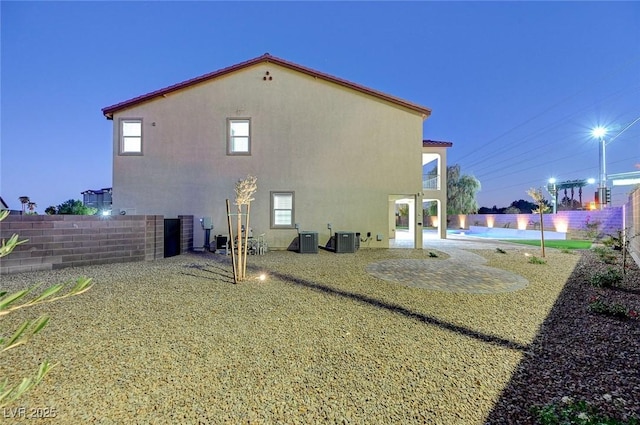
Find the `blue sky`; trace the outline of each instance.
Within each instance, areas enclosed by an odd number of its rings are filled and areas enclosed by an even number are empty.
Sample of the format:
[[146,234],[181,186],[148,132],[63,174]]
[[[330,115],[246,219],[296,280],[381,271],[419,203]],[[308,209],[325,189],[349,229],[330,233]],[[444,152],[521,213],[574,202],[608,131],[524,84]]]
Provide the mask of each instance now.
[[[598,176],[598,144],[589,134],[595,125],[608,125],[611,138],[640,116],[640,2],[158,2],[1,2],[0,194],[11,207],[19,210],[18,196],[26,195],[38,204],[38,212],[71,198],[81,199],[80,191],[112,186],[111,125],[100,112],[103,107],[267,53],[430,107],[434,113],[424,124],[424,139],[452,141],[448,164],[460,164],[464,174],[474,174],[483,185],[478,197],[480,206],[506,206],[517,199],[528,199],[527,188],[543,186],[550,177],[566,180]],[[640,163],[640,121],[607,145],[607,172],[616,173],[638,170],[634,165]],[[624,203],[630,187],[613,189],[613,204]]]

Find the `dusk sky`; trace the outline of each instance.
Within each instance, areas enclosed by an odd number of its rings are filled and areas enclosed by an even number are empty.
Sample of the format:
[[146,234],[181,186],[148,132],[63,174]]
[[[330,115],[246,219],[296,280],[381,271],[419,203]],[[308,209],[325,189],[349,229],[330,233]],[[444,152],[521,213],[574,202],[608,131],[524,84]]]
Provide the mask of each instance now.
[[[628,2],[142,2],[1,2],[0,196],[14,209],[22,208],[17,197],[27,195],[38,205],[37,212],[71,198],[80,199],[83,190],[112,186],[112,123],[101,114],[101,108],[267,53],[431,108],[432,116],[424,122],[424,139],[454,142],[447,161],[479,179],[483,188],[478,195],[479,206],[507,206],[517,199],[528,199],[527,188],[544,186],[551,176],[561,180],[598,178],[598,143],[589,133],[597,124],[608,127],[607,172],[616,173],[640,170],[640,121],[627,127],[640,117],[640,2]],[[630,187],[618,187],[613,190],[613,205],[625,203]],[[595,186],[585,189],[585,198],[592,198]]]

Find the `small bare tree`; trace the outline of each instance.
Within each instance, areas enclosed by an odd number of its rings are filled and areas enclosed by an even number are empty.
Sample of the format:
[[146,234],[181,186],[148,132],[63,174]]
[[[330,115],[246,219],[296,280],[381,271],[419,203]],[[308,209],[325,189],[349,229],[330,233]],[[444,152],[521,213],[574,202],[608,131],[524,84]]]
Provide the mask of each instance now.
[[541,188],[530,188],[526,193],[533,198],[538,208],[532,213],[538,213],[540,216],[541,248],[541,254],[544,259],[545,255],[544,230],[543,213],[549,209],[545,199]]
[[[233,236],[233,232],[231,218],[232,215],[230,209],[229,202],[227,199],[227,206],[229,230],[231,245],[233,269],[234,273],[234,282],[238,283],[246,278],[246,261],[248,250],[249,224],[250,222],[250,205],[257,188],[257,178],[249,175],[244,179],[237,182],[235,188],[236,199],[235,204],[237,207],[237,216],[236,237]],[[244,223],[244,236],[242,232],[243,224],[243,217],[245,218]]]
[[630,227],[629,227],[624,230],[622,237],[622,246],[623,244],[622,251],[623,261],[622,266],[623,274],[626,274],[627,264],[630,253],[630,249],[631,241],[636,237],[640,236],[640,232],[633,235],[629,235]]

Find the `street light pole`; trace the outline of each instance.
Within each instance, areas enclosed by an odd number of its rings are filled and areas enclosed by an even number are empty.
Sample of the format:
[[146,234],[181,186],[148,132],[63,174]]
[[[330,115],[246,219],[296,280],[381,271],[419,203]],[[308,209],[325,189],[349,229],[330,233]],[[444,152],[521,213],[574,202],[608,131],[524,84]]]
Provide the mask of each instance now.
[[596,127],[592,132],[593,136],[600,140],[599,159],[599,185],[598,189],[599,205],[600,209],[603,209],[607,202],[607,185],[606,162],[606,143],[604,137],[606,133],[606,129],[602,127]]
[[[606,144],[603,136],[600,140],[600,187],[606,189],[607,187],[606,161]],[[606,203],[606,198],[605,201]]]
[[557,192],[556,179],[551,177],[548,181],[547,189],[552,196],[554,197],[553,204],[553,214],[557,214],[557,198],[558,200]]

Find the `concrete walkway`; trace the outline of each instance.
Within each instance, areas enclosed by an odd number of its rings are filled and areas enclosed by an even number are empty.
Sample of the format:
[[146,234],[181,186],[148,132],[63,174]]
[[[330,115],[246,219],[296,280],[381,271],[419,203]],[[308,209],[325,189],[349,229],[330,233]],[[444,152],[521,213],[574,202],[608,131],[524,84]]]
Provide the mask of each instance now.
[[[520,275],[496,268],[485,266],[486,261],[483,257],[468,251],[480,249],[487,250],[494,250],[499,247],[505,250],[525,250],[527,247],[487,239],[483,240],[454,235],[444,240],[436,239],[429,234],[425,234],[423,246],[425,250],[434,249],[448,254],[450,258],[443,260],[392,259],[372,263],[367,266],[366,271],[377,278],[413,287],[439,291],[465,293],[486,294],[516,291],[526,286],[529,282]],[[402,239],[396,241],[396,246],[401,246]],[[411,247],[414,242],[410,241]]]

